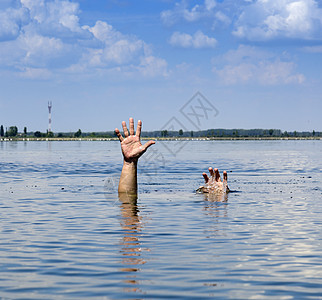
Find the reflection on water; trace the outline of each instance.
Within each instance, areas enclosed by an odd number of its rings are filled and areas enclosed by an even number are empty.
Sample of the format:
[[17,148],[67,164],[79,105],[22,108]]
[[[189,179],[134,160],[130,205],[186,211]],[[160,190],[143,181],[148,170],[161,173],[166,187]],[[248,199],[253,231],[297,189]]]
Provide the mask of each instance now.
[[214,202],[227,202],[228,200],[228,194],[230,193],[204,193],[202,194],[205,201]]
[[[136,272],[140,272],[140,266],[147,261],[140,257],[142,256],[142,251],[147,251],[150,249],[142,249],[140,241],[140,237],[143,225],[143,221],[139,214],[139,210],[137,204],[137,196],[124,193],[119,195],[121,214],[121,226],[123,234],[121,243],[122,247],[121,249],[123,269],[121,267],[121,271],[127,273],[126,278],[127,278],[124,282],[135,286],[138,284]],[[128,292],[137,292],[141,290],[136,287],[130,288],[126,288],[125,291]]]
[[210,225],[204,230],[205,237],[208,238],[214,236],[223,235],[222,228],[222,224],[224,219],[228,217],[227,209],[227,205],[229,194],[225,193],[224,194],[220,193],[218,194],[206,193],[202,194],[204,201],[204,210],[205,215],[211,220],[208,224]]

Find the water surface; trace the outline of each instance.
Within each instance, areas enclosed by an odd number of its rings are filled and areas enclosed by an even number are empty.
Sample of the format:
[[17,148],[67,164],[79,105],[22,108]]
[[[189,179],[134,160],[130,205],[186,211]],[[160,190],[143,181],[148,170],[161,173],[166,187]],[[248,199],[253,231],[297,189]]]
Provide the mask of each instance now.
[[[322,299],[322,206],[321,171],[322,143],[318,141],[193,141],[182,144],[175,142],[157,142],[141,159],[139,166],[139,198],[137,203],[122,203],[117,197],[117,183],[122,164],[119,142],[0,142],[0,174],[1,178],[0,209],[0,299],[158,299],[167,298],[192,299]],[[201,174],[210,166],[227,170],[230,189],[237,191],[228,195],[227,201],[218,202],[193,192],[203,181]]]

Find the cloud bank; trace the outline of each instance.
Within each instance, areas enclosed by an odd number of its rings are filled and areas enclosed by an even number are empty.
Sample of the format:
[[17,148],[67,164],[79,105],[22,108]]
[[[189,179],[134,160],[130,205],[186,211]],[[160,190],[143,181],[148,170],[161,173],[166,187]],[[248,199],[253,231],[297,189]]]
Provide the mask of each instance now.
[[[80,24],[79,17],[80,11],[79,4],[66,0],[47,1],[43,0],[20,0],[14,8],[8,5],[0,10],[0,68],[12,68],[24,76],[34,78],[38,75],[48,77],[51,71],[68,72],[89,72],[96,69],[112,69],[119,70],[123,68],[151,76],[166,75],[167,71],[167,64],[165,60],[154,56],[148,44],[134,36],[125,35],[115,29],[109,24],[103,21],[97,21],[93,26]],[[156,68],[151,73],[151,65]]]
[[318,7],[318,2],[314,0],[281,0],[277,1],[259,0],[245,7],[235,25],[235,29],[232,33],[237,37],[246,39],[252,41],[265,41],[275,39],[288,38],[294,39],[313,40],[322,40],[322,9]]
[[172,9],[166,10],[161,13],[161,19],[163,23],[169,26],[182,22],[190,23],[195,22],[207,22],[209,28],[216,29],[220,26],[228,26],[232,24],[232,29],[231,33],[238,38],[251,41],[270,41],[276,39],[322,40],[322,8],[319,7],[319,0],[246,0],[237,2],[228,0],[215,2],[214,0],[204,1],[199,4],[195,4],[191,1],[187,0],[182,0],[181,2],[177,2]]
[[[305,80],[305,75],[296,72],[296,63],[277,57],[273,54],[259,49],[255,47],[240,45],[237,50],[231,50],[223,56],[214,60],[213,72],[221,79],[221,81],[228,85],[237,84],[252,84],[252,83],[264,85],[295,84],[302,84]],[[218,66],[222,63],[224,63],[223,67]]]
[[166,10],[161,13],[161,19],[165,24],[170,26],[174,24],[179,21],[184,20],[188,22],[194,22],[211,15],[213,10],[216,6],[216,0],[206,0],[201,4],[197,4],[190,8],[187,1],[183,0],[180,2],[176,3],[174,8],[170,10]]

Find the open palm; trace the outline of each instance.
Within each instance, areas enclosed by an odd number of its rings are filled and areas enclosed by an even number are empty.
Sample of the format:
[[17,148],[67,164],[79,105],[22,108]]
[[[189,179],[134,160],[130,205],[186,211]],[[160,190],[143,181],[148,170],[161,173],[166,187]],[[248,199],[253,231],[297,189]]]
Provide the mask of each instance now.
[[137,161],[142,154],[146,151],[148,147],[149,147],[156,142],[152,141],[149,141],[143,145],[141,144],[140,137],[141,133],[142,123],[139,119],[136,132],[135,134],[134,129],[134,122],[133,118],[130,118],[130,132],[128,131],[125,120],[122,124],[124,135],[124,139],[123,137],[118,129],[116,127],[115,131],[121,143],[121,147],[123,156],[125,161],[130,162],[137,162]]
[[144,152],[139,137],[135,136],[129,136],[121,142],[121,147],[123,155],[125,160],[137,160]]

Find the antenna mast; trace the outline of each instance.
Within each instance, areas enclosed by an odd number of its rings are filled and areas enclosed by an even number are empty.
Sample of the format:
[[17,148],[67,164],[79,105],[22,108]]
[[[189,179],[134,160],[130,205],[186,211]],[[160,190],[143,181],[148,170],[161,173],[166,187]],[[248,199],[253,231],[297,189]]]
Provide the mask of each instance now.
[[52,131],[51,126],[52,121],[51,116],[52,103],[50,100],[48,103],[49,118],[48,129],[48,133]]

